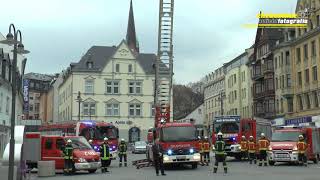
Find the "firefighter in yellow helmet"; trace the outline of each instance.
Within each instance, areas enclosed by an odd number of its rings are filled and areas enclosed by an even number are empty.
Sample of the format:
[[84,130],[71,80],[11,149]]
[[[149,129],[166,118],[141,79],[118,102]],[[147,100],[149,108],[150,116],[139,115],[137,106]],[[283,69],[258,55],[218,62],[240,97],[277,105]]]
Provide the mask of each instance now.
[[73,153],[72,140],[68,139],[66,145],[63,150],[64,160],[64,171],[65,175],[69,175],[73,173]]
[[302,164],[300,165],[305,164],[303,165],[307,166],[307,158],[305,154],[305,153],[307,149],[307,145],[305,141],[304,142],[304,138],[303,135],[299,135],[298,139],[299,137],[299,139],[297,143],[298,156],[299,164]]

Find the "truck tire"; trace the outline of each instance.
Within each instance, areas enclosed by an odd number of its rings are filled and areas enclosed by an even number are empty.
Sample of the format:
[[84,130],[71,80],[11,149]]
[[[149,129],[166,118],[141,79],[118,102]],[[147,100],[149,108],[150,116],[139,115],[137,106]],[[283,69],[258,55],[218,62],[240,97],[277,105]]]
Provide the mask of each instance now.
[[92,170],[88,170],[88,171],[90,174],[95,173],[97,169],[90,169]]
[[271,166],[275,165],[275,161],[269,161],[269,165]]
[[192,169],[197,169],[198,163],[193,163],[192,165]]
[[315,164],[318,164],[318,158],[316,156],[313,160],[314,165]]

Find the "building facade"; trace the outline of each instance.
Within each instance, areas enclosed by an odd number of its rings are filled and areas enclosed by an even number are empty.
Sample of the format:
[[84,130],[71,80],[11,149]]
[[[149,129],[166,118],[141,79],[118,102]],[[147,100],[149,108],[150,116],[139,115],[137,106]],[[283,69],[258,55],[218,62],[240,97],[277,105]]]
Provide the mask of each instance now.
[[[154,126],[154,85],[155,75],[153,67],[156,61],[156,55],[152,54],[140,53],[135,31],[132,4],[131,5],[129,15],[128,28],[126,40],[124,40],[117,46],[92,46],[81,59],[78,63],[71,63],[69,68],[62,74],[62,81],[58,88],[58,119],[62,121],[79,120],[79,112],[80,114],[80,120],[93,120],[114,123],[119,129],[120,138],[123,138],[130,142],[141,140],[146,140],[147,132],[149,128]],[[79,110],[77,96],[80,91],[81,106]]]

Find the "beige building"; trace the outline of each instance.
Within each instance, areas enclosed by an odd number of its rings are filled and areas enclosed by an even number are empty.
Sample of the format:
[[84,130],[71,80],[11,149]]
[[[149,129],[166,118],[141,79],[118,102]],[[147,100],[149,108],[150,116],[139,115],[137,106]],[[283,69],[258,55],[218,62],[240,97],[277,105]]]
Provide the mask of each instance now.
[[[78,63],[71,63],[70,67],[63,74],[63,81],[60,85],[58,90],[59,98],[58,113],[59,111],[59,120],[65,121],[74,120],[78,120],[78,115],[80,110],[80,120],[93,120],[107,122],[111,122],[119,128],[120,138],[124,138],[130,142],[141,140],[146,140],[147,130],[154,125],[154,80],[155,76],[153,66],[156,61],[156,54],[150,54],[140,53],[138,44],[136,39],[132,8],[131,6],[130,11],[127,36],[118,46],[92,46],[81,59]],[[79,91],[81,94],[81,107],[79,111],[77,99]]]
[[252,100],[251,93],[251,77],[249,68],[246,64],[248,63],[248,58],[251,54],[253,52],[249,49],[228,63],[224,64],[225,72],[226,72],[225,79],[226,88],[225,93],[226,93],[225,110],[225,115],[239,115],[243,118],[252,118],[252,103],[251,98]]

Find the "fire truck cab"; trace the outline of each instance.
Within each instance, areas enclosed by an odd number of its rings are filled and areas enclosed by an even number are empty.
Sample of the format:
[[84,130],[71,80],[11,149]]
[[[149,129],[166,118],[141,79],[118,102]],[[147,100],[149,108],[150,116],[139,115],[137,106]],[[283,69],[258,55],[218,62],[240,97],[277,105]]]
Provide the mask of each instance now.
[[55,166],[56,170],[62,170],[64,167],[64,160],[62,152],[68,139],[72,139],[72,145],[74,149],[73,153],[74,163],[73,171],[86,170],[90,173],[94,173],[101,165],[99,153],[95,152],[91,147],[85,138],[81,136],[61,136],[49,135],[41,136],[40,133],[26,133],[24,145],[23,150],[24,157],[26,161],[29,168],[37,168],[37,161],[55,161]]
[[273,165],[277,162],[283,162],[298,163],[298,157],[297,146],[298,136],[303,135],[306,142],[308,146],[306,153],[307,159],[312,161],[317,164],[320,157],[320,135],[319,128],[311,127],[288,127],[282,126],[284,127],[277,127],[273,132],[269,148],[268,155],[269,165]]
[[[156,129],[156,137],[158,137],[155,143],[159,143],[162,148],[163,152],[163,164],[191,164],[193,169],[197,168],[197,164],[201,161],[200,160],[199,148],[196,134],[197,132],[196,128],[193,124],[189,123],[185,123],[167,122],[169,123],[160,124]],[[147,149],[147,158],[151,161],[153,161],[152,143],[149,143]]]

